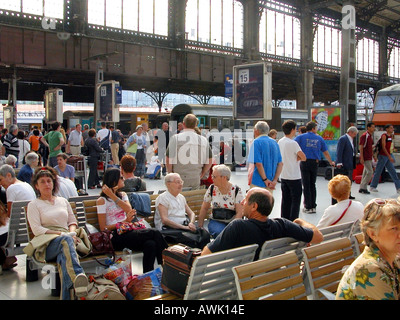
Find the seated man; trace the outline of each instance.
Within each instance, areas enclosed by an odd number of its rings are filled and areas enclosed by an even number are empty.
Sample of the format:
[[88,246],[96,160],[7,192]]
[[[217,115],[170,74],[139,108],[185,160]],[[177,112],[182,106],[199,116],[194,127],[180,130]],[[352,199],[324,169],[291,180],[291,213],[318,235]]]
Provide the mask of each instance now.
[[[156,209],[154,218],[154,222],[156,229],[160,230],[163,234],[168,242],[180,242],[192,246],[200,247],[200,242],[195,245],[183,236],[181,236],[183,232],[197,232],[197,228],[195,222],[196,217],[194,213],[188,205],[185,198],[181,193],[183,185],[183,181],[178,173],[170,173],[165,176],[165,182],[167,189],[166,191],[157,197],[155,205]],[[210,241],[209,235],[207,231],[208,238],[206,237],[200,241],[204,245]]]
[[61,177],[68,178],[74,182],[75,178],[75,168],[71,165],[67,164],[68,155],[65,154],[65,153],[61,153],[56,156],[57,161],[57,165],[54,167],[58,172],[58,173]]
[[229,223],[223,231],[219,234],[215,240],[204,247],[201,255],[204,255],[220,251],[239,247],[252,244],[258,244],[259,246],[254,259],[258,260],[260,249],[265,241],[285,237],[291,237],[297,240],[309,243],[320,243],[323,239],[322,233],[313,225],[301,219],[296,219],[292,222],[284,218],[269,219],[269,216],[272,211],[274,203],[274,199],[271,193],[265,189],[257,187],[250,189],[242,203],[243,207],[243,216],[249,218],[246,220],[240,219],[236,219]]
[[39,157],[37,153],[33,151],[29,151],[25,156],[25,160],[26,164],[22,166],[22,167],[19,172],[17,178],[21,181],[25,182],[29,184],[31,183],[31,179],[33,175],[34,171],[38,165],[38,163]]
[[131,192],[146,191],[146,184],[141,178],[134,175],[134,172],[136,168],[136,160],[132,155],[126,154],[128,155],[123,156],[120,162],[120,167],[121,173],[124,179],[124,187],[120,190],[126,192]]
[[61,177],[62,176],[57,176],[59,187],[58,191],[57,196],[63,197],[68,200],[71,197],[78,197],[79,195],[76,188],[75,184],[69,179]]

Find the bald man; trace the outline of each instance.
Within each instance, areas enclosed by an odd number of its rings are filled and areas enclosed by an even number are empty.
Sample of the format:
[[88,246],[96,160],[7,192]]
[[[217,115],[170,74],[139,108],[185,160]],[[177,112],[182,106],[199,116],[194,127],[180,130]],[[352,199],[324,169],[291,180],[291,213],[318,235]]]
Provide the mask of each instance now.
[[274,203],[274,199],[270,191],[265,189],[256,187],[249,190],[245,198],[242,202],[243,208],[243,216],[248,218],[248,220],[238,219],[233,220],[214,241],[205,246],[202,252],[203,255],[252,244],[258,244],[259,246],[254,259],[258,259],[260,249],[265,241],[285,237],[291,237],[299,241],[315,244],[320,243],[323,239],[322,233],[313,225],[299,218],[292,222],[284,218],[280,218],[270,219],[269,216],[272,211]]

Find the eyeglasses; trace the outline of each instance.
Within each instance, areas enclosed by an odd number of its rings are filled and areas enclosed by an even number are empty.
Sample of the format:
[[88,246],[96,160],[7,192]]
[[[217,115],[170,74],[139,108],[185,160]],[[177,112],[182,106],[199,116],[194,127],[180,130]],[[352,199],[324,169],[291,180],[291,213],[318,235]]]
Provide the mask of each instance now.
[[168,181],[172,183],[182,184],[185,182],[182,180],[176,180],[172,181]]

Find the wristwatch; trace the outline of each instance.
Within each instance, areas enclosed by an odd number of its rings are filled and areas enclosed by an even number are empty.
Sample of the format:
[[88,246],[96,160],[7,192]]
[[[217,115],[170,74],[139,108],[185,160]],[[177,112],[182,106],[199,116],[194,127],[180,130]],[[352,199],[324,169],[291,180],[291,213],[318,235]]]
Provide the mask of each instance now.
[[266,178],[262,180],[264,182],[269,179],[267,178]]

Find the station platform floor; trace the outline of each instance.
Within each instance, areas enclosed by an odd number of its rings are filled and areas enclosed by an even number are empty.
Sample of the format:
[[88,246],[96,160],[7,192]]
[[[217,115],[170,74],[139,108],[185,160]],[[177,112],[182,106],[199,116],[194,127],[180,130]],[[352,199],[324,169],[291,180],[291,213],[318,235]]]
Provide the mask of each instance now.
[[[26,282],[25,268],[26,268],[26,255],[18,255],[18,266],[11,270],[3,272],[0,276],[0,300],[57,300],[60,298],[51,296],[51,291],[48,289],[43,289],[42,284],[44,273],[39,272],[39,280],[34,282]],[[314,214],[308,214],[301,212],[299,217],[315,225],[316,225],[323,214],[324,209],[329,206],[331,202],[331,198],[327,188],[328,181],[322,176],[318,176],[317,181],[317,212]],[[398,195],[393,182],[386,182],[378,185],[379,192],[366,195],[358,192],[359,184],[353,183],[352,187],[352,195],[359,201],[365,204],[371,199],[379,197],[384,198],[397,198]],[[244,190],[248,190],[247,179],[247,172],[243,171],[232,171],[231,181],[239,186]],[[274,192],[275,204],[272,212],[270,218],[280,217],[280,211],[281,195],[280,184],[278,183],[277,188]],[[160,180],[153,180],[145,179],[147,186],[147,190],[154,190],[156,194],[160,190],[165,189],[164,178]],[[141,262],[142,256],[140,253],[133,255],[132,268],[134,274],[142,274]],[[94,273],[99,270],[100,265],[96,263],[85,272]],[[91,195],[99,194],[100,189],[95,189],[88,192]]]

